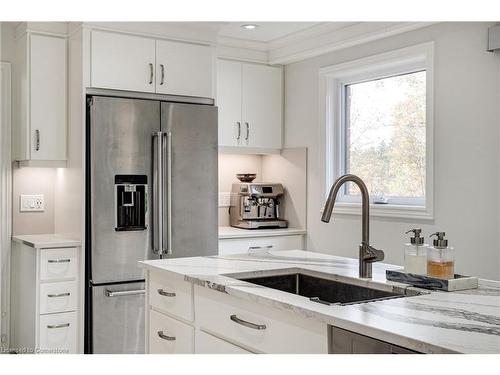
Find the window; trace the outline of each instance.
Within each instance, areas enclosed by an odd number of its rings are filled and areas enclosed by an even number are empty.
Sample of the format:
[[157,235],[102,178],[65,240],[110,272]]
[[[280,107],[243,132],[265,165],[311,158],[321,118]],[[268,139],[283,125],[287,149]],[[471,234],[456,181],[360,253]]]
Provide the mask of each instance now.
[[[433,197],[432,182],[432,44],[426,44],[321,69],[321,75],[325,101],[322,109],[325,145],[324,149],[325,167],[325,197],[336,178],[348,173],[357,175],[364,180],[370,193],[373,214],[383,216],[432,218]],[[347,183],[337,197],[337,212],[356,213],[361,199],[359,189],[353,184]]]

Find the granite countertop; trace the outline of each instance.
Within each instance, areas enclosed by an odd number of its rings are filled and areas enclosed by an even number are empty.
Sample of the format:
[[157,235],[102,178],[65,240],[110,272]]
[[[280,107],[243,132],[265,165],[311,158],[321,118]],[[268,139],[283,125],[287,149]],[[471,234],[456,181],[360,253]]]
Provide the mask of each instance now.
[[269,229],[251,229],[253,230],[222,226],[219,229],[219,239],[249,238],[262,237],[284,236],[289,235],[301,235],[306,234],[306,230],[298,228]]
[[248,276],[260,276],[274,270],[278,272],[303,270],[312,275],[329,275],[333,278],[351,277],[357,279],[356,283],[363,285],[374,283],[388,290],[419,290],[402,284],[385,280],[385,269],[397,269],[401,267],[378,263],[373,264],[373,280],[358,279],[358,260],[299,250],[291,250],[220,256],[184,258],[164,260],[154,260],[139,262],[146,268],[169,273],[171,277],[175,277],[240,298],[297,314],[303,317],[316,320],[423,353],[500,353],[500,282],[480,280],[479,288],[475,290],[452,292],[428,292],[416,296],[350,305],[325,305],[313,302],[303,297],[247,283],[227,276],[242,273]]
[[31,235],[16,235],[12,237],[13,241],[27,245],[33,247],[37,249],[44,248],[53,248],[72,247],[81,246],[81,241],[73,238],[71,236],[60,234],[33,234]]

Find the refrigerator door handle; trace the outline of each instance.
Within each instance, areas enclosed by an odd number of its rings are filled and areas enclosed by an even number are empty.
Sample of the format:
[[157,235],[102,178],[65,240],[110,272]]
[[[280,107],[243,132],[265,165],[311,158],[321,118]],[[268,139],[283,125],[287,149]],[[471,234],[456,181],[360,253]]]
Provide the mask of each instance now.
[[163,180],[164,178],[163,187],[163,191],[166,196],[164,198],[164,204],[166,216],[166,233],[163,233],[163,245],[165,249],[165,254],[172,254],[172,182],[172,170],[173,166],[172,157],[172,133],[167,131],[164,135],[166,140],[164,150],[164,158],[163,163],[164,167]]
[[163,251],[163,232],[162,228],[163,222],[163,157],[163,132],[155,132],[153,135],[153,229],[153,250],[155,254],[162,255]]

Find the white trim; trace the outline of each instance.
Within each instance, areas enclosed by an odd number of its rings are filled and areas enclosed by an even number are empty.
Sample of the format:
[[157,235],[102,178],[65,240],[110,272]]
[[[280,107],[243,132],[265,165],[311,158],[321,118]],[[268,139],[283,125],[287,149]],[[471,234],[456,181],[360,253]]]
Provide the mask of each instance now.
[[[393,74],[422,68],[426,69],[426,189],[425,206],[393,205],[383,205],[371,204],[372,216],[413,218],[420,219],[433,219],[434,213],[433,160],[434,116],[433,107],[434,99],[433,75],[434,45],[433,41],[426,43],[360,59],[349,62],[321,68],[319,72],[320,99],[319,103],[320,117],[320,139],[325,140],[320,144],[319,153],[319,158],[321,165],[321,194],[325,198],[330,186],[341,173],[342,137],[340,124],[342,120],[342,111],[335,111],[335,107],[342,108],[340,89],[346,82],[350,83],[364,80],[375,72],[377,76],[389,76]],[[359,214],[359,203],[337,202],[334,212],[349,214]],[[332,159],[326,156],[333,155]]]
[[426,27],[435,23],[433,22],[362,22],[339,29],[335,29],[329,32],[295,41],[276,48],[270,46],[269,53],[269,64],[287,64],[310,58],[331,52],[366,43]]
[[2,106],[0,109],[0,335],[7,335],[7,342],[0,342],[0,347],[8,347],[9,343],[9,327],[10,321],[9,317],[10,283],[10,260],[12,224],[11,220],[12,182],[11,157],[11,67],[10,63],[0,62],[0,103]]

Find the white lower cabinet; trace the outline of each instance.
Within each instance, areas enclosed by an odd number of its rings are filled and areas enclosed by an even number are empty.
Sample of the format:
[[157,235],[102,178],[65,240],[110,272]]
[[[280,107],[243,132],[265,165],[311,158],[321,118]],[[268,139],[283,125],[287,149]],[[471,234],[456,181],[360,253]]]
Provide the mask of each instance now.
[[13,241],[12,246],[11,294],[10,345],[11,349],[19,353],[65,353],[72,354],[81,352],[79,345],[80,338],[79,283],[78,273],[79,247],[47,248],[35,248],[24,243]]
[[149,340],[149,353],[154,354],[190,354],[194,353],[194,327],[167,316],[151,309],[149,313],[149,328],[150,332],[148,340]]
[[41,315],[39,322],[39,353],[54,354],[65,353],[63,354],[77,353],[77,313],[75,312]]
[[[146,307],[148,312],[146,326],[147,353],[160,354],[202,353],[209,354],[270,353],[324,354],[328,353],[328,328],[326,324],[310,319],[303,318],[298,315],[235,297],[197,285],[193,285],[175,275],[170,276],[167,272],[147,272],[147,296]],[[158,311],[157,304],[152,304],[151,296],[154,296],[159,284],[168,285],[170,293],[174,293],[189,284],[192,288],[191,299],[184,299],[178,303],[194,306],[194,316],[189,313],[190,306],[183,308],[177,306],[175,314],[165,309]],[[181,311],[188,312],[185,316],[177,315]]]
[[200,328],[229,341],[251,349],[256,352],[261,353],[285,354],[289,353],[306,354],[328,354],[328,340],[327,325],[310,319],[304,319],[284,311],[266,307],[253,302],[243,300],[215,291],[202,287],[195,286],[195,311],[196,321]]
[[224,255],[246,253],[254,251],[277,250],[302,250],[304,247],[302,235],[289,235],[287,236],[254,237],[250,238],[224,239],[219,239],[219,255]]
[[246,350],[240,347],[223,340],[205,332],[198,330],[195,336],[195,353],[198,354],[252,354],[252,352]]

